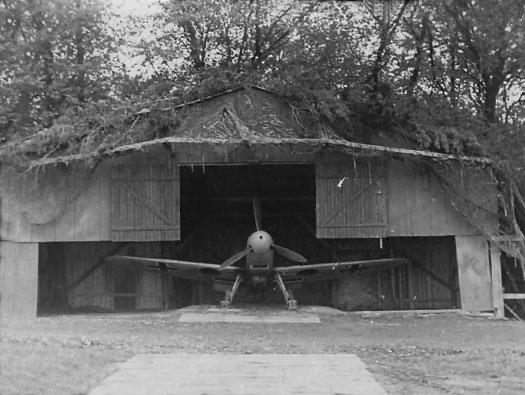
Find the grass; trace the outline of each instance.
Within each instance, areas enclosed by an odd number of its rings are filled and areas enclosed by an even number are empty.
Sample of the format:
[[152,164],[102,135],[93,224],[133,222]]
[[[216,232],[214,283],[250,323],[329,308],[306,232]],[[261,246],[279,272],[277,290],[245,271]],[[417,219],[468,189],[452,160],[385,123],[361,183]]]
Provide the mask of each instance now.
[[161,313],[53,316],[24,321],[4,321],[0,335],[0,395],[75,395],[86,394],[102,380],[118,368],[117,362],[122,362],[139,353],[353,353],[358,354],[389,394],[522,394],[525,387],[525,345],[522,340],[525,334],[525,325],[516,322],[475,319],[453,315],[414,317],[381,317],[372,319],[355,316],[321,316],[322,324],[184,324],[177,321],[179,312],[174,311]]

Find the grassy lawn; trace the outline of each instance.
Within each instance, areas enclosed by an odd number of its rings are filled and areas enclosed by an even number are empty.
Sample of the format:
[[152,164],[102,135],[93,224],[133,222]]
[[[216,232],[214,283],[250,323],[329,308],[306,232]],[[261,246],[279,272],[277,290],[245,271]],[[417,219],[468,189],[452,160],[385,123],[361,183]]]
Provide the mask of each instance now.
[[523,394],[525,387],[525,341],[525,325],[515,322],[466,317],[456,315],[363,317],[358,315],[321,315],[322,324],[226,324],[222,323],[192,324],[178,322],[179,311],[155,313],[52,316],[23,321],[4,320],[0,329],[0,395],[47,394],[86,394],[102,380],[118,368],[118,363],[140,353],[355,353],[367,364],[371,372],[390,394]]

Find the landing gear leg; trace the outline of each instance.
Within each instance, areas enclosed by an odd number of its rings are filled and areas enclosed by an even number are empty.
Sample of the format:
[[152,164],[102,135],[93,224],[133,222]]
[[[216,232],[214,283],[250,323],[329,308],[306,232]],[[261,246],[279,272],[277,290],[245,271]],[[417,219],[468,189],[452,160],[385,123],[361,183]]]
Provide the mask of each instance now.
[[225,298],[222,300],[220,302],[221,307],[225,309],[229,308],[229,307],[231,303],[230,299],[231,291],[232,290],[228,289],[225,294]]
[[285,286],[280,274],[276,273],[275,274],[275,278],[280,289],[284,297],[284,298],[289,310],[297,310],[297,302],[294,298],[292,290],[288,291]]
[[297,310],[297,300],[294,298],[293,291],[294,290],[288,290],[289,298],[288,302],[287,300],[288,309],[291,310]]
[[240,274],[238,274],[232,287],[232,288],[227,290],[225,294],[225,298],[220,303],[222,308],[229,308],[237,291],[242,280],[242,278]]

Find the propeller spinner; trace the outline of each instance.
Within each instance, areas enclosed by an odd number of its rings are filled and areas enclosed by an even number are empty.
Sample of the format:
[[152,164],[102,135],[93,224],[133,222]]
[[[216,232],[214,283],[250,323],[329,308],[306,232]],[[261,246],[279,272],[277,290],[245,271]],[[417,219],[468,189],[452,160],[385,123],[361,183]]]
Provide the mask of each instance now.
[[247,242],[248,248],[251,248],[254,253],[259,254],[267,252],[271,248],[273,244],[273,240],[270,234],[262,230],[258,230],[250,235]]
[[247,255],[252,252],[256,254],[262,254],[266,252],[270,249],[272,249],[278,254],[297,263],[306,263],[307,261],[303,256],[296,252],[284,247],[280,246],[274,244],[271,235],[261,229],[261,216],[260,201],[256,195],[253,199],[253,207],[255,223],[257,231],[251,234],[248,239],[247,248],[237,253],[222,263],[220,267],[222,269],[231,266]]

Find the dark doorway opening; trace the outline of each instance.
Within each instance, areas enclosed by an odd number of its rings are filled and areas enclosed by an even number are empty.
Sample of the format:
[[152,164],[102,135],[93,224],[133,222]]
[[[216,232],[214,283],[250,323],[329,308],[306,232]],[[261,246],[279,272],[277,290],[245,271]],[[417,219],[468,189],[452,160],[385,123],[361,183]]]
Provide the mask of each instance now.
[[223,221],[231,223],[238,227],[246,227],[249,235],[255,228],[252,200],[255,195],[259,198],[261,205],[263,229],[277,231],[281,223],[286,219],[299,216],[310,224],[315,225],[315,169],[313,165],[225,165],[221,166],[191,167],[187,166],[181,167],[181,225],[183,236],[212,221]]
[[[178,258],[204,262],[220,263],[235,253],[245,248],[247,237],[256,230],[253,206],[253,199],[255,195],[260,200],[262,229],[270,233],[276,243],[299,252],[312,262],[322,260],[326,252],[315,236],[315,209],[316,205],[315,184],[315,166],[311,164],[266,164],[256,165],[185,166],[180,168],[181,188],[181,226],[182,234],[180,245],[184,246],[183,251],[178,251]],[[330,284],[310,286],[297,292],[298,299],[304,294],[302,301],[318,304],[330,304]],[[213,291],[211,286],[206,284],[195,288],[192,303],[217,303],[223,295]],[[281,295],[278,289],[267,294],[265,298],[265,303],[284,303]],[[236,298],[237,303],[250,301],[251,294],[240,292]],[[275,265],[286,265],[291,263],[284,258],[276,256]]]
[[438,237],[398,237],[386,239],[384,246],[393,255],[409,258],[412,265],[381,273],[378,284],[380,288],[381,302],[381,309],[387,310],[410,309],[448,309],[460,307],[460,295],[455,240],[453,236],[442,236]]
[[69,307],[67,292],[68,287],[66,273],[66,261],[64,247],[64,243],[39,243],[39,250],[38,279],[38,295],[37,312],[44,311],[50,312],[67,310]]

